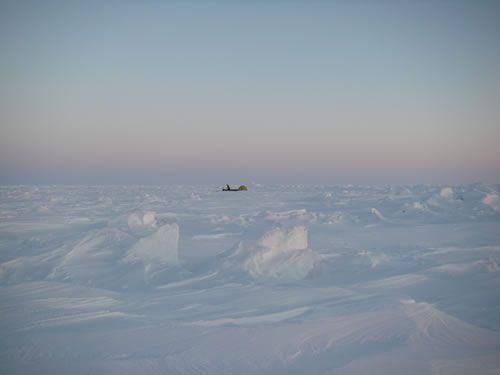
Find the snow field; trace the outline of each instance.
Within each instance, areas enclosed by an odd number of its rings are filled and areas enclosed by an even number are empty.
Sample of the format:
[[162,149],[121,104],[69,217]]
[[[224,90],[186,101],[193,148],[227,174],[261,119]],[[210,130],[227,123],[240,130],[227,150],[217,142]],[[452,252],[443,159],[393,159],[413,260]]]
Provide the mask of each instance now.
[[326,374],[417,374],[494,373],[500,371],[500,298],[500,212],[498,208],[499,187],[476,184],[464,186],[250,186],[249,192],[225,194],[210,186],[0,187],[0,373],[152,373],[209,374],[232,373],[286,374],[295,373]]

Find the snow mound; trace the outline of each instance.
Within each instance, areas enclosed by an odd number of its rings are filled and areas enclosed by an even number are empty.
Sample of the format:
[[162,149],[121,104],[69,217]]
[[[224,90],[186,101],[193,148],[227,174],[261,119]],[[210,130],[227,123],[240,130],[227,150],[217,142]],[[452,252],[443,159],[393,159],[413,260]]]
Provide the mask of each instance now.
[[156,224],[156,216],[155,212],[149,211],[143,215],[143,219],[142,219],[144,227],[145,226],[155,226]]
[[135,244],[131,248],[124,259],[124,263],[143,263],[147,270],[148,270],[154,267],[163,266],[170,264],[176,264],[178,261],[179,226],[175,224],[168,224],[160,227],[157,231],[150,235],[142,238]]
[[313,251],[308,249],[307,232],[305,226],[298,226],[288,231],[286,230],[277,228],[265,234],[259,241],[259,245],[250,257],[244,262],[243,267],[254,279],[269,279],[298,280],[305,279],[314,266],[316,261],[316,255]]
[[306,228],[303,226],[299,226],[294,228],[289,231],[277,228],[267,233],[262,237],[260,241],[260,245],[268,249],[279,249],[284,251],[293,250],[301,250],[306,249],[308,245],[307,234]]
[[417,201],[413,203],[412,208],[416,210],[423,210],[421,211],[425,210],[425,206],[420,202]]
[[492,193],[491,194],[487,194],[486,196],[481,202],[489,206],[494,210],[498,212],[500,212],[500,196],[496,194]]
[[439,194],[435,194],[435,195],[430,197],[427,201],[428,204],[435,207],[442,207],[440,208],[448,207],[452,207],[453,203],[457,203],[459,201],[455,199],[455,195],[454,190],[450,187],[445,187],[440,190]]
[[439,194],[440,197],[445,199],[450,200],[454,199],[454,193],[453,189],[449,187],[444,187],[446,188],[442,188]]
[[130,229],[134,230],[135,229],[152,228],[156,227],[156,213],[152,211],[148,211],[141,215],[136,213],[129,215],[127,222]]
[[402,302],[401,306],[404,312],[415,324],[415,328],[408,340],[407,345],[418,347],[418,351],[431,353],[444,352],[462,352],[481,347],[494,347],[498,345],[498,333],[480,328],[460,320],[439,310],[429,303],[421,302]]

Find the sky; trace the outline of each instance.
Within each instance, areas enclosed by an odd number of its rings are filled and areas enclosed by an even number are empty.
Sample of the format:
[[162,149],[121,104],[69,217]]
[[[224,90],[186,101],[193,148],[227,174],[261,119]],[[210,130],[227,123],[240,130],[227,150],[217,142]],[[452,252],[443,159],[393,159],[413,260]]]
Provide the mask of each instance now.
[[248,183],[435,183],[500,182],[500,1],[492,1],[180,1],[0,1],[0,184],[53,184]]

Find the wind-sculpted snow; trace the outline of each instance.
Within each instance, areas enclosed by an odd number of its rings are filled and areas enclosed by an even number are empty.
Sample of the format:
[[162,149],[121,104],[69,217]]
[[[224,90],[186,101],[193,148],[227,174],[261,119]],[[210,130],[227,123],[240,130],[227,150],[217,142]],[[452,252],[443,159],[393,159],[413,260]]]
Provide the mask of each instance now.
[[124,263],[131,263],[142,262],[147,269],[152,267],[178,263],[178,257],[179,228],[177,224],[165,224],[153,233],[145,237],[139,239],[130,249],[127,253],[124,259]]
[[212,186],[0,187],[0,373],[191,374],[457,374],[487,374],[500,372],[500,219],[499,185],[433,186],[266,186],[255,184],[246,192],[225,193]]
[[307,232],[304,226],[299,226],[287,231],[280,229],[275,229],[265,234],[260,240],[256,248],[251,250],[252,254],[244,261],[244,269],[256,279],[265,279],[298,280],[306,278],[309,273],[313,268],[317,257],[314,252],[307,248]]
[[177,267],[179,263],[178,251],[179,233],[179,228],[177,224],[165,224],[157,229],[153,233],[139,239],[128,251],[125,257],[119,263],[135,266],[143,267],[144,275],[144,282],[147,284],[153,284],[177,278],[176,274],[183,271]]
[[62,257],[60,262],[54,268],[54,269],[47,279],[82,283],[81,284],[100,285],[111,287],[111,284],[121,285],[113,280],[119,272],[119,262],[126,254],[126,249],[132,245],[135,241],[133,237],[127,233],[115,228],[106,228],[95,232],[91,233],[72,247],[71,250]]

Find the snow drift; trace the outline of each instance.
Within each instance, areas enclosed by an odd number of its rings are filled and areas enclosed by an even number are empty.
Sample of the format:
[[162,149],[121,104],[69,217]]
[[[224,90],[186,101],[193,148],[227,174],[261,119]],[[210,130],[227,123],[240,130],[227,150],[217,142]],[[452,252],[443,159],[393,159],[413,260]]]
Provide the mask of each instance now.
[[116,228],[106,228],[90,234],[78,243],[63,257],[61,262],[55,268],[49,278],[55,280],[62,280],[71,281],[83,284],[101,286],[114,288],[121,282],[117,276],[122,273],[117,270],[120,267],[119,262],[126,254],[127,249],[136,241],[131,235]]
[[312,250],[308,249],[307,231],[304,226],[298,226],[289,230],[276,228],[266,233],[256,242],[243,242],[239,243],[235,250],[228,258],[230,262],[229,268],[238,268],[246,272],[252,277],[257,280],[281,280],[285,281],[300,280],[306,278],[310,272],[314,267],[317,260],[317,256]]
[[176,224],[167,224],[162,226],[152,234],[142,238],[130,248],[122,262],[135,264],[139,263],[143,265],[145,277],[148,278],[152,272],[160,270],[166,266],[174,266],[178,264],[179,257],[178,256],[179,226]]

